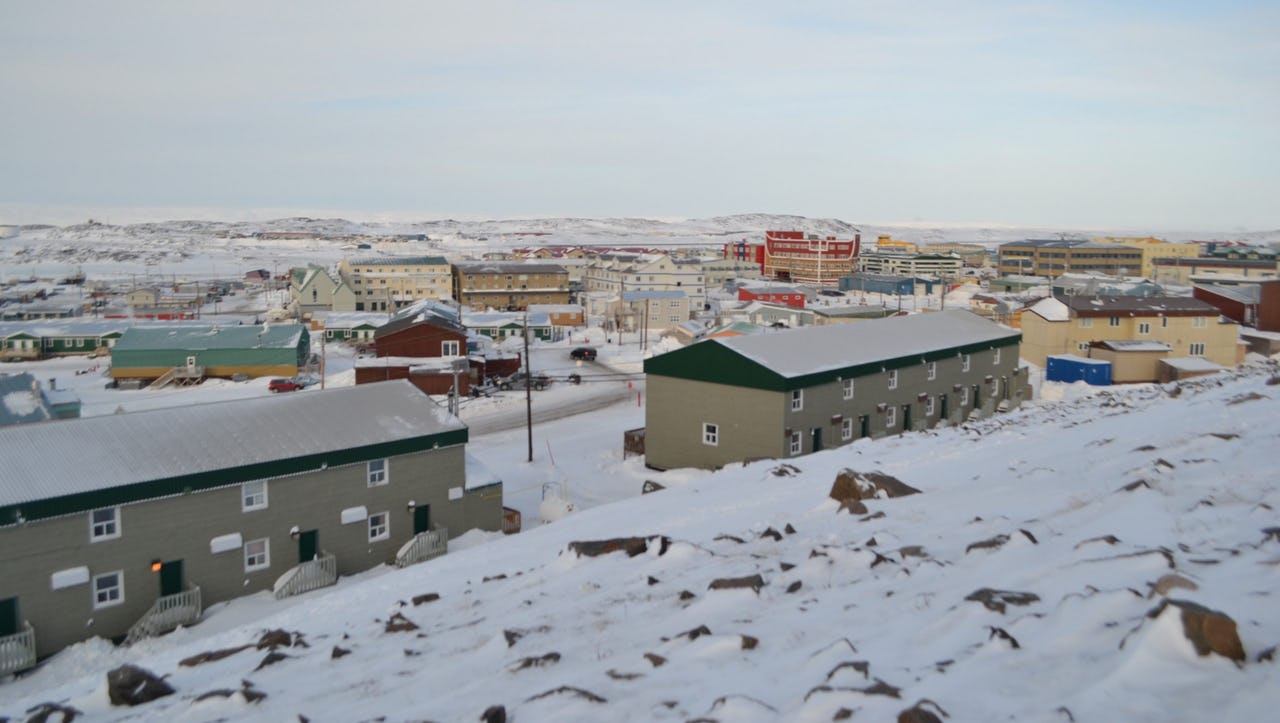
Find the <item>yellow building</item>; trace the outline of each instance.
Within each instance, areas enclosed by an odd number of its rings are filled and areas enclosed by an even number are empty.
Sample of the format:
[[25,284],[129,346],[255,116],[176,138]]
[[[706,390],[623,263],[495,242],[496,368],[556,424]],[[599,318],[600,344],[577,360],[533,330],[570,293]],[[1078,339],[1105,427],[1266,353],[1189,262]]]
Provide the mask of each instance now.
[[912,242],[897,240],[892,239],[889,235],[881,235],[877,237],[876,248],[877,251],[888,251],[912,254],[919,253],[918,246]]
[[568,271],[558,264],[527,262],[495,262],[473,261],[456,263],[453,268],[453,291],[455,299],[463,306],[476,310],[493,309],[522,310],[537,304],[567,305],[569,301]]
[[451,266],[444,257],[383,257],[343,260],[338,269],[341,281],[351,289],[355,297],[355,311],[386,311],[400,308],[422,299],[446,300],[450,299],[452,282]]
[[1170,243],[1154,237],[1102,237],[1091,239],[1095,242],[1121,245],[1140,249],[1142,253],[1140,276],[1149,279],[1154,279],[1156,271],[1153,261],[1157,259],[1183,259],[1200,257],[1201,245],[1193,243]]
[[1021,356],[1027,362],[1044,367],[1048,356],[1066,354],[1089,356],[1091,342],[1127,340],[1158,342],[1169,345],[1171,357],[1200,357],[1223,366],[1231,367],[1243,360],[1243,350],[1238,337],[1238,325],[1221,317],[1218,309],[1203,301],[1188,297],[1145,297],[1073,295],[1046,298],[1028,308],[1021,316],[1022,341]]
[[1140,249],[1121,245],[1076,239],[1040,239],[1005,243],[998,247],[998,270],[1001,275],[1033,275],[1054,278],[1067,273],[1102,273],[1115,276],[1128,276],[1137,273],[1141,269],[1142,253]]

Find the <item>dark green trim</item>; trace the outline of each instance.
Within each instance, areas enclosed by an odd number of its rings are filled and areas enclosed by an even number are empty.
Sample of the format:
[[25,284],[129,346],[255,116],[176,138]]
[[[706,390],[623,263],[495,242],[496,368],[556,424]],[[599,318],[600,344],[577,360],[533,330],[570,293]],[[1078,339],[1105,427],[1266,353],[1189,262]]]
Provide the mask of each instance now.
[[1021,336],[1020,332],[1006,337],[906,356],[883,359],[858,365],[830,369],[794,377],[785,377],[766,367],[739,354],[713,339],[645,360],[644,369],[646,374],[772,391],[788,391],[807,388],[841,379],[860,377],[889,370],[904,368],[926,362],[943,360],[962,354],[969,354],[1002,348],[1015,347],[1020,344]]
[[256,480],[286,476],[425,451],[464,444],[468,441],[468,429],[463,428],[441,433],[290,458],[139,482],[120,486],[37,500],[21,504],[0,507],[0,526],[15,524],[20,520],[33,521],[158,498],[214,489]]

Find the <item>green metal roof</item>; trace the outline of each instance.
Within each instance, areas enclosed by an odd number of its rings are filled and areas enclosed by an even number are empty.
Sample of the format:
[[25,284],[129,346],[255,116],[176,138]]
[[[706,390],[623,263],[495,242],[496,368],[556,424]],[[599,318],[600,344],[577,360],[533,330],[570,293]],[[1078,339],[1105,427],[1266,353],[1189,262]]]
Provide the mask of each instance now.
[[113,347],[119,351],[238,349],[264,348],[287,349],[297,348],[307,328],[299,323],[220,326],[215,325],[136,327],[128,328]]

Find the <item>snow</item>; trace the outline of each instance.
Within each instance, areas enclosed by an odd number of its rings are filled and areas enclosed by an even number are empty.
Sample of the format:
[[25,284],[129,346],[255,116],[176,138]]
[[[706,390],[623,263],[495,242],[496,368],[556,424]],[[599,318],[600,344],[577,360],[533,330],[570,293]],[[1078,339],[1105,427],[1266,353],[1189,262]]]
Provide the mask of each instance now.
[[1048,297],[1037,302],[1028,308],[1028,310],[1037,314],[1047,321],[1054,322],[1062,322],[1069,321],[1070,317],[1070,311],[1066,304],[1053,297]]
[[13,417],[25,417],[34,414],[40,407],[35,395],[31,390],[10,392],[5,394],[2,400],[5,408]]
[[243,544],[241,533],[229,533],[231,534],[222,535],[215,537],[210,540],[210,550],[211,554],[217,554],[234,550],[241,548]]
[[[927,699],[952,720],[1267,720],[1280,700],[1274,663],[1261,655],[1280,643],[1275,597],[1280,593],[1279,485],[1274,472],[1275,421],[1280,410],[1275,366],[1264,363],[1182,383],[1106,387],[1040,382],[1040,399],[992,419],[849,445],[798,458],[702,470],[652,471],[622,453],[622,433],[644,425],[644,392],[639,345],[600,344],[600,365],[573,365],[565,342],[534,345],[533,368],[558,376],[581,369],[585,382],[534,393],[532,431],[523,428],[524,393],[462,401],[461,418],[470,425],[468,454],[503,480],[504,504],[521,511],[525,529],[514,537],[472,530],[449,541],[449,554],[403,569],[381,566],[304,595],[276,601],[268,591],[209,607],[200,623],[126,648],[96,638],[73,646],[22,675],[0,682],[0,718],[24,719],[46,700],[73,707],[91,721],[230,720],[476,720],[489,705],[502,704],[513,720],[649,720],[828,721],[845,708],[858,720],[892,720],[915,701]],[[275,252],[335,259],[339,252],[309,239],[247,249],[204,235],[196,223],[190,236],[137,246],[152,230],[108,228],[39,231],[71,249],[69,261],[94,259],[117,274],[134,261],[113,261],[109,254],[130,252],[191,268],[216,262],[271,268]],[[106,390],[90,359],[60,359],[5,367],[58,378],[81,396],[85,416],[267,396],[266,378],[240,383],[211,381],[192,389]],[[1174,571],[1197,585],[1174,593],[1232,616],[1248,657],[1243,664],[1194,654],[1171,607],[1154,619],[1153,582]],[[842,513],[827,495],[836,474],[843,469],[889,473],[922,491],[909,497],[867,500],[868,515]],[[455,249],[485,247],[477,237],[537,228],[601,244],[601,225],[532,221],[400,224],[448,236]],[[126,662],[163,674],[178,693],[131,710],[109,706],[104,673]],[[288,658],[258,670],[266,652],[252,648],[193,668],[178,662],[199,653],[245,645],[274,628],[299,632],[307,646],[280,649]],[[668,550],[576,558],[569,541],[668,535]],[[328,345],[326,386],[351,386],[355,352],[344,344]],[[981,588],[1033,593],[1037,600],[999,612],[966,598]],[[2,251],[12,270],[41,263],[40,242],[25,231]],[[268,697],[252,704],[240,696],[194,701],[204,691],[241,688],[245,679]],[[758,574],[766,584],[758,590],[708,590],[712,580]],[[1025,230],[969,229],[956,240],[1036,237]],[[386,632],[385,621],[396,612],[420,626],[415,633]],[[698,223],[653,222],[642,229],[700,233]],[[848,226],[804,220],[808,231],[847,237]],[[703,223],[719,233],[748,226],[746,216]],[[898,698],[874,693],[877,680],[901,689]],[[350,222],[316,220],[315,226],[350,232]],[[441,598],[416,606],[412,598],[431,591]],[[641,496],[647,479],[666,488]],[[778,226],[776,216],[751,221]]]
[[57,590],[87,583],[90,577],[90,572],[88,567],[81,566],[57,571],[51,574],[51,590]]

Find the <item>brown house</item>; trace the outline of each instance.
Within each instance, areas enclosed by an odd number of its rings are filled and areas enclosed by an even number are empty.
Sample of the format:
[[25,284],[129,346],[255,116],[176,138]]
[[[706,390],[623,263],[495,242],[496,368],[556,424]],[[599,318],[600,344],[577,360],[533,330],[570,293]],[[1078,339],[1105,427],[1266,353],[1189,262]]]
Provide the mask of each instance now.
[[462,305],[477,310],[489,309],[524,310],[531,304],[548,304],[567,305],[569,301],[568,271],[562,265],[545,263],[481,262],[458,262],[453,265],[453,297]]
[[404,309],[374,332],[377,357],[413,357],[418,358],[465,357],[467,333],[460,323],[452,308],[435,302],[424,301]]

